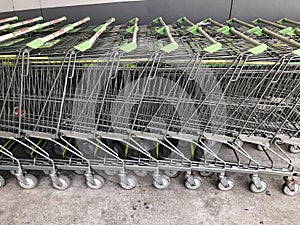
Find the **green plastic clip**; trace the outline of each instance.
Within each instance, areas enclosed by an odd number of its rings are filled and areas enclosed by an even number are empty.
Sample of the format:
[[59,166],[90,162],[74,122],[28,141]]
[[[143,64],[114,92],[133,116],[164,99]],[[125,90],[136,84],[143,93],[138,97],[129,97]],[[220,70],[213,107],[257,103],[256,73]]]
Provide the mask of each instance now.
[[293,29],[292,27],[287,27],[283,29],[278,32],[282,34],[285,35],[290,32],[294,30]]
[[258,26],[255,27],[248,30],[246,31],[251,34],[255,34],[259,36],[261,36],[263,34],[263,30]]
[[262,18],[258,18],[252,21],[252,23],[256,25],[260,22],[258,21]]
[[44,45],[45,43],[44,39],[42,38],[38,38],[26,44],[26,46],[27,46],[33,49],[37,49]]
[[[127,22],[134,25],[137,18],[136,17],[134,18]],[[106,20],[106,22],[107,22],[107,21]]]
[[207,23],[211,21],[211,18],[208,18],[203,20],[199,23]]
[[137,26],[135,25],[132,26],[126,29],[126,33],[127,32],[131,34],[133,34],[135,29]]
[[5,28],[4,32],[7,32],[13,29],[13,26],[10,24],[6,24],[6,30]]
[[292,31],[286,33],[286,35],[291,36],[291,37],[296,35],[295,29],[290,30]]
[[283,18],[279,20],[276,22],[279,24],[283,24],[286,18]]
[[227,35],[231,34],[230,29],[230,27],[226,26],[224,26],[216,30],[217,32]]
[[177,20],[175,21],[180,24],[184,22],[186,18],[187,17],[182,17]]
[[83,52],[91,48],[93,44],[93,42],[89,40],[85,41],[73,47],[76,49],[82,52]]
[[102,24],[98,26],[93,29],[94,32],[98,32],[103,26],[103,24]]
[[135,42],[131,42],[126,44],[125,44],[119,48],[121,49],[121,50],[127,53],[128,53],[136,49],[137,47],[137,43]]
[[152,22],[157,24],[158,22],[159,24],[160,17],[158,17],[153,20],[152,21]]
[[300,49],[296,49],[298,50],[295,50],[292,52],[298,56],[300,56]]
[[235,18],[232,18],[228,20],[227,19],[226,23],[231,24],[233,23]]
[[266,44],[261,44],[259,45],[254,47],[248,50],[250,52],[252,52],[250,53],[257,55],[255,54],[259,54],[263,52],[268,48]]
[[155,31],[160,34],[163,35],[165,34],[165,27],[160,27],[162,28],[156,28]]
[[198,34],[199,32],[198,31],[198,27],[199,29],[198,25],[194,25],[185,30],[193,34]]
[[161,50],[167,53],[169,53],[175,51],[177,48],[178,50],[178,44],[175,42],[173,42],[167,45],[162,47]]
[[209,52],[207,53],[212,53],[216,52],[222,48],[222,47],[221,43],[217,42],[217,43],[211,45],[205,48],[204,47],[204,51]]

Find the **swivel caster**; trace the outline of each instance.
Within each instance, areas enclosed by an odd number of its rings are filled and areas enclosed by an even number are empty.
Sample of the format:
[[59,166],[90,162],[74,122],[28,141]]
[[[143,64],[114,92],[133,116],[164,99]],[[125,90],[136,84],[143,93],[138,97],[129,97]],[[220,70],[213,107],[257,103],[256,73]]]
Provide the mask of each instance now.
[[283,184],[282,189],[283,193],[289,196],[293,196],[299,193],[300,191],[300,187],[296,182],[295,184],[295,180],[291,177],[284,177],[284,179],[285,183]]
[[[95,190],[98,189],[102,188],[104,184],[104,180],[101,176],[97,175],[92,175],[91,178],[87,178],[86,183],[88,187]],[[93,179],[93,181],[92,183],[90,179]]]
[[249,186],[251,192],[256,193],[262,193],[266,191],[268,187],[268,185],[266,181],[258,178],[255,180],[251,180]]
[[169,177],[165,175],[160,175],[162,176],[158,176],[154,178],[153,185],[154,187],[161,190],[161,189],[165,189],[166,188],[170,185],[171,181]]
[[62,175],[58,175],[60,176],[57,176],[57,178],[59,182],[60,183],[53,182],[53,186],[55,189],[63,191],[64,190],[68,189],[70,187],[71,183],[70,179],[66,176]]
[[119,175],[121,180],[120,182],[120,186],[125,189],[128,190],[130,190],[136,187],[137,183],[136,178],[134,176],[130,175],[126,176],[127,175]]
[[291,190],[289,186],[285,183],[284,183],[282,187],[282,189],[283,193],[289,196],[293,196],[299,193],[300,189],[300,186],[298,184],[294,184],[294,190]]
[[0,188],[4,187],[6,183],[4,178],[0,175]]
[[218,177],[219,175],[219,180],[217,184],[218,189],[223,191],[227,191],[231,190],[234,186],[234,180],[230,178],[228,178],[224,175],[222,174],[221,176],[219,173]]
[[231,190],[234,186],[234,181],[231,179],[229,177],[227,182],[229,183],[226,185],[225,186],[222,182],[218,182],[217,187],[218,185],[218,189],[223,191],[227,191]]
[[201,182],[201,178],[199,177],[190,175],[190,176],[186,178],[185,185],[186,188],[190,190],[194,190],[199,189],[202,183]]
[[30,174],[26,174],[25,176],[24,174],[24,179],[19,180],[19,185],[23,188],[29,190],[35,188],[38,184],[38,180],[35,176]]
[[299,154],[300,152],[300,146],[294,145],[289,145],[289,152],[295,154]]

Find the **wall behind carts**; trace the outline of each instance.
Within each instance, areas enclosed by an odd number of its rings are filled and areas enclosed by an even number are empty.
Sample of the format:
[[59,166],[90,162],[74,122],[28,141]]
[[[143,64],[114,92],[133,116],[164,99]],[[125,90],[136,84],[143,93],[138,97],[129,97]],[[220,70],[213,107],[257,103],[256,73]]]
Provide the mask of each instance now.
[[230,17],[237,17],[247,21],[260,17],[271,20],[276,20],[283,17],[287,17],[300,21],[300,14],[299,16],[300,7],[299,0],[231,0],[0,0],[0,17],[5,17],[13,15],[19,16],[21,20],[41,15],[47,20],[64,15],[68,16],[68,21],[74,21],[86,16],[90,16],[93,20],[90,22],[97,24],[102,22],[106,19],[113,16],[117,19],[116,23],[124,23],[134,16],[141,17],[141,23],[147,23],[157,16],[163,16],[167,23],[171,23],[180,17],[185,16],[196,22],[206,18],[211,17],[221,22],[223,22]]

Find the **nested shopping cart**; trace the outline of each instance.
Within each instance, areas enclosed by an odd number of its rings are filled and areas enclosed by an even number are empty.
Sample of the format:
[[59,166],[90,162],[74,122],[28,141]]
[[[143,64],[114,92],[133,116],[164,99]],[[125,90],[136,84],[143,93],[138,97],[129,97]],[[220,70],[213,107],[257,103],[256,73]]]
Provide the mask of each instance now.
[[[12,171],[24,188],[34,188],[38,180],[29,172],[36,170],[50,175],[54,187],[63,190],[70,186],[70,179],[59,172],[67,170],[86,175],[87,186],[96,190],[104,185],[104,177],[117,177],[123,189],[133,189],[137,184],[137,177],[151,177],[156,188],[165,189],[179,172],[185,172],[185,186],[191,190],[201,187],[201,179],[197,174],[208,176],[214,173],[218,175],[217,187],[221,190],[231,190],[235,182],[226,175],[231,172],[250,174],[250,190],[259,194],[267,189],[267,182],[260,177],[267,175],[284,176],[283,192],[292,196],[300,191],[293,178],[298,173],[292,160],[280,145],[282,141],[294,146],[299,145],[299,67],[298,42],[284,39],[270,32],[270,38],[261,38],[247,33],[242,29],[225,26],[211,19],[207,21],[216,26],[201,23],[195,24],[186,18],[181,18],[172,26],[165,23],[161,16],[146,25],[139,25],[139,18],[134,18],[122,25],[112,25],[114,18],[109,19],[99,26],[78,30],[89,18],[84,19],[54,31],[28,36],[18,43],[2,48],[1,75],[0,135],[2,139],[0,169]],[[244,143],[256,144],[261,151],[251,151]]]

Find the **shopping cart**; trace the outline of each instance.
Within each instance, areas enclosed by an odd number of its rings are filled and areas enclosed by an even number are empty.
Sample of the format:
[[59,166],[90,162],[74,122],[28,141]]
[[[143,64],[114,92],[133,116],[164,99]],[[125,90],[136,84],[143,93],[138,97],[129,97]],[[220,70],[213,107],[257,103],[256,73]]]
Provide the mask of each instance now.
[[[226,27],[211,19],[214,27],[196,25],[186,18],[177,21],[178,26],[167,25],[160,16],[147,25],[138,26],[138,18],[131,19],[127,24],[111,26],[115,19],[111,18],[93,30],[70,33],[75,27],[87,22],[87,18],[48,35],[32,40],[12,55],[2,60],[1,116],[2,158],[0,162],[0,169],[13,171],[23,186],[33,188],[38,182],[25,171],[38,170],[50,175],[54,187],[63,190],[70,186],[70,180],[65,176],[59,175],[60,171],[69,170],[86,175],[88,187],[95,189],[103,187],[104,181],[98,174],[117,176],[122,187],[130,190],[137,185],[136,177],[152,176],[155,188],[164,189],[179,172],[185,172],[185,186],[190,189],[197,189],[202,185],[196,171],[205,176],[214,173],[218,174],[218,189],[231,190],[235,182],[227,176],[228,172],[250,174],[250,190],[259,194],[267,189],[267,182],[260,177],[266,174],[284,176],[283,192],[291,196],[299,192],[299,187],[292,178],[299,175],[291,159],[279,145],[279,140],[288,143],[285,138],[298,143],[299,82],[297,78],[299,57],[296,45],[278,48],[270,47],[267,39],[256,39],[232,27]],[[261,150],[254,153],[242,146],[244,142],[258,145]],[[23,146],[30,154],[16,157],[15,146]],[[215,147],[220,143],[229,147],[225,150]],[[272,36],[272,40],[279,36]]]

